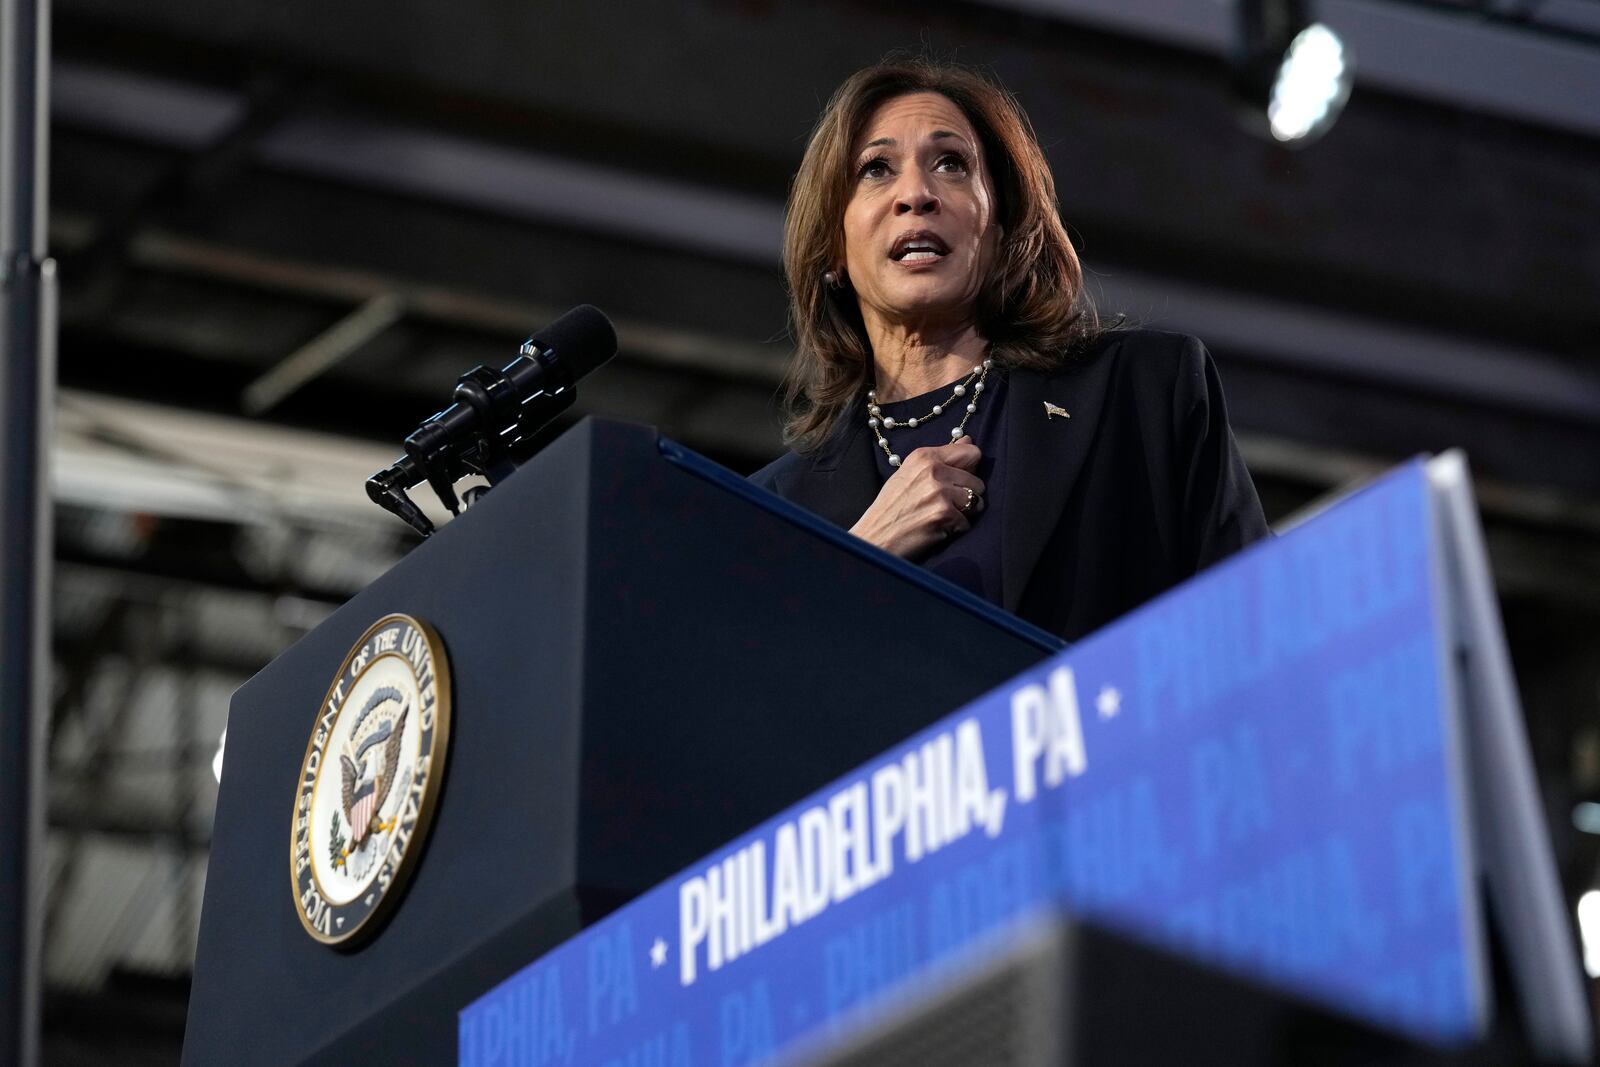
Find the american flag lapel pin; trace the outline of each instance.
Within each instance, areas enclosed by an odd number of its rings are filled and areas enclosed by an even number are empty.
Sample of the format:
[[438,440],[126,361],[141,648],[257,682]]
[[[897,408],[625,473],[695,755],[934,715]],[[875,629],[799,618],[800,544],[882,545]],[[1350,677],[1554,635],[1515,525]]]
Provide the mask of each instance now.
[[1070,414],[1066,409],[1049,401],[1044,401],[1044,405],[1046,413],[1048,419],[1057,415],[1070,419]]

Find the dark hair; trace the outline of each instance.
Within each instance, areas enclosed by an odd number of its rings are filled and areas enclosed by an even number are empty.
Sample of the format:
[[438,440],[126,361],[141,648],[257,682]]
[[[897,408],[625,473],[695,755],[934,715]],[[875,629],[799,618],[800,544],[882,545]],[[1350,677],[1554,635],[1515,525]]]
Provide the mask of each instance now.
[[887,99],[919,92],[941,93],[962,111],[980,140],[997,201],[1003,240],[978,300],[977,327],[998,366],[1046,369],[1063,363],[1082,342],[1099,333],[1098,317],[1083,292],[1081,267],[1060,218],[1052,173],[1022,109],[1007,91],[983,75],[960,66],[924,59],[888,60],[855,72],[834,94],[816,124],[791,189],[786,216],[784,258],[796,348],[786,381],[786,441],[804,451],[816,448],[832,433],[872,374],[872,352],[853,292],[826,286],[821,275],[843,259],[842,219],[853,189],[852,151],[874,109]]

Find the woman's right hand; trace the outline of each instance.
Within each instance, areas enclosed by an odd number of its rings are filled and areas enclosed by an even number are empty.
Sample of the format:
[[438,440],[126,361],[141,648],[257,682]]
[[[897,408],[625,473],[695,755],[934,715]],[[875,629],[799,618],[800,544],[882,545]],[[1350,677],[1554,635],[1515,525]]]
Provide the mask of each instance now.
[[969,439],[962,439],[940,447],[923,447],[912,452],[887,480],[872,504],[849,532],[901,558],[913,559],[971,527],[969,514],[962,511],[970,489],[976,497],[970,515],[975,515],[983,509],[984,483],[975,473],[982,452]]

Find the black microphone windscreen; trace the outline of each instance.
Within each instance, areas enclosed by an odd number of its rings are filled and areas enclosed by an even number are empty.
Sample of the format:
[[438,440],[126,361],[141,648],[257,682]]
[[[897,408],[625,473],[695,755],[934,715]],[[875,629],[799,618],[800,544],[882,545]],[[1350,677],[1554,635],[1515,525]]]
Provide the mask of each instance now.
[[619,348],[614,327],[606,315],[594,306],[586,304],[572,309],[547,326],[533,334],[532,339],[539,348],[552,350],[574,381],[579,379],[614,356]]

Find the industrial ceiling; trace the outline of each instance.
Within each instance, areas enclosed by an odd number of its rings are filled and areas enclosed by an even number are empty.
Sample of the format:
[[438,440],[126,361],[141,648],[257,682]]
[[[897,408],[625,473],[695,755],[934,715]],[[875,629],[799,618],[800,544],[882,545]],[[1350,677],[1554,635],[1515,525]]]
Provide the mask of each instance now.
[[1600,1],[1417,3],[1340,0],[1322,13],[1353,36],[1358,76],[1351,103],[1332,133],[1302,152],[1257,140],[1237,122],[1226,74],[1226,5],[1033,0],[1011,3],[650,2],[393,4],[55,0],[49,236],[61,279],[56,485],[58,527],[49,868],[49,1041],[59,1062],[169,1062],[179,1031],[215,790],[210,766],[230,689],[412,546],[408,530],[366,502],[360,484],[473,365],[507,363],[529,331],[575,303],[596,303],[619,323],[621,356],[582,384],[577,412],[639,420],[743,472],[781,451],[777,393],[789,347],[779,258],[785,190],[819,108],[846,73],[895,49],[930,53],[989,68],[1019,96],[1052,160],[1065,216],[1103,313],[1202,336],[1219,359],[1235,425],[1273,517],[1414,453],[1464,446],[1474,465],[1563,870],[1573,892],[1593,880],[1596,851],[1565,814],[1600,787],[1600,626]]

